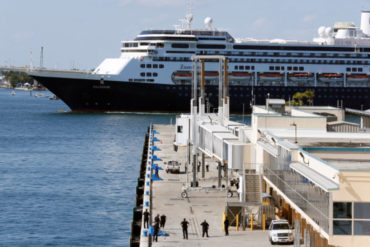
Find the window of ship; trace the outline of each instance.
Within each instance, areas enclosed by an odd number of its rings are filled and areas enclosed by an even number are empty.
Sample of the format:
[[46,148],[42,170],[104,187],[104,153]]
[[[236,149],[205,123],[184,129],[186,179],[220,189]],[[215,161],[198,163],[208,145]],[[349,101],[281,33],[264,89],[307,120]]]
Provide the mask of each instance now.
[[363,72],[363,69],[362,68],[358,68],[358,72]]
[[221,44],[198,44],[197,47],[199,49],[225,49],[226,47],[225,45]]
[[159,68],[164,68],[164,64],[159,64]]
[[254,66],[251,67],[253,71],[255,68]]
[[289,65],[287,68],[288,71],[291,71],[292,69],[291,65],[290,67]]
[[143,77],[145,76],[145,73],[143,72],[139,74]]
[[235,70],[238,70],[238,66],[236,64],[234,67]]
[[141,69],[142,68],[145,68],[145,64],[140,64]]
[[274,67],[273,66],[269,66],[269,70],[274,70]]
[[243,70],[244,68],[244,66],[239,66],[239,70]]
[[158,76],[158,73],[153,73],[153,76],[156,77]]
[[152,75],[153,74],[149,72],[145,74],[147,75],[145,76],[151,77]]
[[189,48],[189,44],[183,43],[174,43],[170,45],[172,46],[170,47],[175,48]]
[[298,70],[298,67],[293,67],[293,70],[296,71]]
[[347,67],[346,70],[348,72],[352,71],[351,70],[351,68]]
[[357,68],[352,68],[352,72],[357,72]]
[[280,66],[275,66],[275,70],[280,70]]
[[304,70],[304,67],[299,67],[299,70],[302,71]]
[[246,68],[245,66],[246,70],[250,70],[250,66],[246,66]]
[[146,64],[146,68],[151,68],[153,66],[150,64]]

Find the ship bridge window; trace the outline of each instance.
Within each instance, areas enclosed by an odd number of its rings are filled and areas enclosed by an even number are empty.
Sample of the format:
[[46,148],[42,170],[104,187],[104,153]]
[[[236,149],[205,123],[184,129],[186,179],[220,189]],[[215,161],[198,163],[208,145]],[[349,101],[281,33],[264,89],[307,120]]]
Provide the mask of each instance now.
[[170,45],[172,46],[170,47],[175,48],[189,48],[189,44],[183,43],[174,43]]

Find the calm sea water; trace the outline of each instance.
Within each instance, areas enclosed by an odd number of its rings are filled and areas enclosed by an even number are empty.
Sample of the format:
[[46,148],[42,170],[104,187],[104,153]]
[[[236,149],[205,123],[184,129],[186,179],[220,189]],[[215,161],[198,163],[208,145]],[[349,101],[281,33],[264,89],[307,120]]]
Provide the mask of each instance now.
[[69,109],[63,102],[40,98],[31,97],[28,92],[17,91],[15,96],[10,96],[11,90],[0,89],[0,246],[128,246],[136,186],[142,149],[147,128],[150,123],[169,123],[173,115],[115,114],[83,114],[59,113],[56,111]]

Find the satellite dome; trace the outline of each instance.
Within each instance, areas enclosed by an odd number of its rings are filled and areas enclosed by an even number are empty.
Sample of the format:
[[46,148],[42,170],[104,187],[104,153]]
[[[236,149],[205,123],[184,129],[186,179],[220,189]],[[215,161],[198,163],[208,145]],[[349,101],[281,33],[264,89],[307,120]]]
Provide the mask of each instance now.
[[206,17],[204,21],[205,25],[209,28],[211,27],[213,21],[211,17]]
[[322,26],[318,28],[318,31],[319,37],[324,37],[325,33],[325,28],[326,27]]
[[329,37],[332,37],[333,33],[333,29],[330,27],[326,27],[325,30],[325,35]]

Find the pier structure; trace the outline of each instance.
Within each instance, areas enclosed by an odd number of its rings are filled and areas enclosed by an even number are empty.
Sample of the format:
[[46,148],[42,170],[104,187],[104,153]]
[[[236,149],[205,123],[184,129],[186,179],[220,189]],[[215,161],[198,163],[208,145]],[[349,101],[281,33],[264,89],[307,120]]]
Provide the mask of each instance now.
[[[268,239],[272,240],[264,230],[273,219],[286,219],[295,229],[295,245],[314,246],[365,246],[370,240],[370,202],[368,198],[370,187],[370,134],[361,132],[357,126],[345,121],[344,110],[332,107],[287,107],[284,100],[276,99],[266,99],[266,105],[253,106],[253,112],[251,116],[251,126],[231,121],[226,110],[228,104],[226,82],[220,80],[219,100],[221,106],[218,113],[206,112],[204,102],[204,83],[201,79],[200,94],[198,99],[197,77],[195,75],[190,114],[181,114],[176,119],[176,125],[155,125],[152,130],[152,148],[147,151],[152,163],[147,163],[148,197],[144,196],[143,207],[149,207],[152,222],[156,215],[166,214],[168,224],[162,229],[160,241],[153,242],[148,230],[143,229],[140,238],[140,246],[193,246],[197,244],[204,246],[234,246],[241,245],[248,246],[248,241],[252,241],[250,246],[269,246]],[[209,222],[211,235],[219,238],[201,238],[200,223],[205,219]],[[183,240],[180,223],[185,218],[189,223],[189,241]],[[223,221],[226,217],[230,220],[231,230],[231,237],[223,237]],[[178,175],[167,170],[171,160],[181,163]],[[194,61],[201,63],[201,78],[204,70],[201,59],[223,59],[212,57],[194,58]],[[162,169],[158,177],[153,177],[153,169],[156,165]],[[227,66],[220,64],[220,75]],[[194,69],[196,75],[198,67],[195,62]]]

